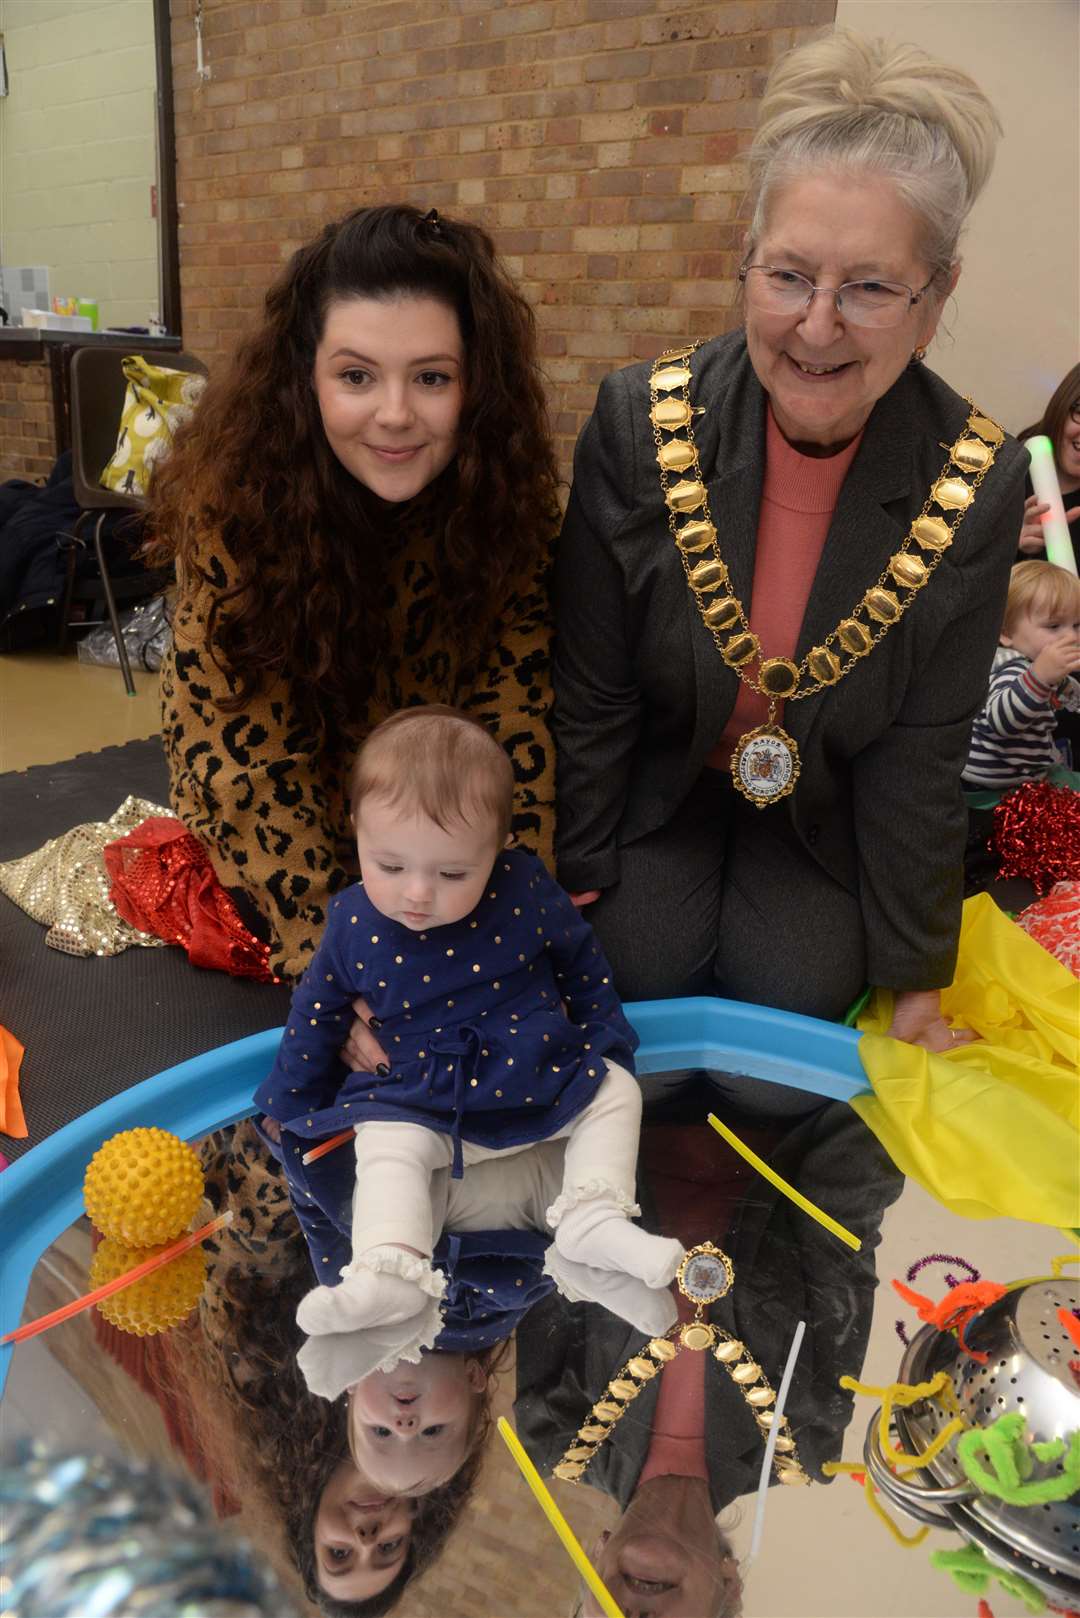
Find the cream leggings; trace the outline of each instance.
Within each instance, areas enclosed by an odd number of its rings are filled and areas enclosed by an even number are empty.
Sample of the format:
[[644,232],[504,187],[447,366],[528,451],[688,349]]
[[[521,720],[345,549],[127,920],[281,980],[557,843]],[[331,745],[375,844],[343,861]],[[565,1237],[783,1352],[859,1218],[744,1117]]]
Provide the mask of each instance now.
[[[357,1175],[352,1218],[353,1258],[374,1247],[394,1244],[430,1257],[441,1231],[449,1194],[447,1173],[454,1153],[451,1137],[420,1125],[376,1121],[359,1125],[356,1130]],[[565,1154],[537,1153],[536,1175],[527,1177],[529,1217],[521,1222],[537,1228],[536,1212],[543,1210],[543,1222],[554,1229],[563,1215],[582,1201],[603,1197],[629,1217],[635,1216],[635,1172],[641,1116],[640,1088],[636,1079],[618,1064],[606,1063],[607,1073],[591,1103],[550,1140],[566,1141]],[[493,1149],[463,1141],[465,1171],[462,1196],[455,1192],[453,1199],[459,1210],[469,1207],[467,1226],[455,1217],[455,1228],[508,1228],[513,1222],[494,1167],[495,1161],[535,1151],[532,1145]],[[484,1163],[484,1197],[498,1207],[498,1218],[484,1219],[484,1206],[469,1206],[469,1167]],[[507,1186],[523,1186],[519,1164],[507,1176]],[[435,1175],[448,1189],[438,1190]]]

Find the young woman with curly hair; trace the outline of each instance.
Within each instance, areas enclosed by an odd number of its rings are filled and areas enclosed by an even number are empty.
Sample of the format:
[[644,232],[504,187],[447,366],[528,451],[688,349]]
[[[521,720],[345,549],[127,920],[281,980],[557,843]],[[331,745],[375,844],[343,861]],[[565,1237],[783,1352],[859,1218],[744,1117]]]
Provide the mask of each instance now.
[[[215,1472],[219,1467],[240,1497],[261,1496],[261,1520],[283,1543],[308,1596],[328,1618],[372,1618],[395,1610],[408,1584],[438,1559],[479,1480],[489,1422],[481,1424],[460,1468],[447,1482],[418,1497],[382,1497],[350,1457],[347,1402],[311,1396],[295,1361],[302,1335],[295,1323],[295,1306],[311,1282],[308,1258],[302,1247],[291,1251],[285,1271],[272,1275],[244,1265],[230,1268],[220,1282],[229,1306],[230,1333],[216,1341],[204,1327],[173,1345],[174,1366]],[[480,1358],[485,1378],[505,1356],[503,1344]]]
[[342,786],[357,745],[382,717],[412,702],[445,702],[465,708],[488,725],[511,754],[516,781],[514,830],[520,842],[546,856],[552,838],[552,766],[546,724],[549,703],[547,566],[557,523],[557,476],[538,371],[533,314],[499,264],[490,238],[478,227],[396,205],[361,209],[328,226],[294,257],[266,297],[264,318],[208,392],[154,482],[149,556],[176,563],[179,589],[173,653],[162,670],[163,724],[175,811],[206,844],[224,885],[244,891],[269,925],[272,969],[285,978],[298,978],[320,935],[328,897],[348,881],[356,863]]

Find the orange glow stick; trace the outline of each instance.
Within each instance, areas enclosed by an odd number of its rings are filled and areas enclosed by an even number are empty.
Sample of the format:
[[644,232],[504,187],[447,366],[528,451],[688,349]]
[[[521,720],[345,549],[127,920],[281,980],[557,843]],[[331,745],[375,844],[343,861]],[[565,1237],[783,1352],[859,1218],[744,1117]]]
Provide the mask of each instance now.
[[321,1142],[302,1155],[302,1164],[307,1165],[313,1162],[355,1138],[355,1129],[351,1128]]
[[166,1249],[85,1295],[32,1322],[25,1323],[0,1339],[0,1346],[21,1342],[34,1337],[56,1325],[60,1324],[138,1281],[211,1236],[232,1222],[232,1212],[228,1211],[195,1231],[184,1235]]

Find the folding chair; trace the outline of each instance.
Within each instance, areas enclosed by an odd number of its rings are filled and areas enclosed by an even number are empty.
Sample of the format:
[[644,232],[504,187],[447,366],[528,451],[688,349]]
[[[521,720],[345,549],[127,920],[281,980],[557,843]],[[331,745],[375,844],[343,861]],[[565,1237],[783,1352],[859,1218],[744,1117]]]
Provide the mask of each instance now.
[[[125,510],[133,514],[143,511],[146,502],[141,496],[105,489],[98,480],[114,451],[127,385],[121,362],[130,350],[120,347],[87,347],[76,350],[70,369],[73,491],[81,512],[72,535],[68,537],[66,574],[58,637],[59,650],[66,644],[72,602],[76,592],[76,563],[78,550],[86,547],[79,533],[86,518],[96,517],[92,532],[95,558],[127,694],[136,694],[130,664],[120,627],[116,596],[102,544],[102,530],[108,511]],[[206,375],[206,367],[194,356],[184,353],[162,355],[162,363],[171,369]]]

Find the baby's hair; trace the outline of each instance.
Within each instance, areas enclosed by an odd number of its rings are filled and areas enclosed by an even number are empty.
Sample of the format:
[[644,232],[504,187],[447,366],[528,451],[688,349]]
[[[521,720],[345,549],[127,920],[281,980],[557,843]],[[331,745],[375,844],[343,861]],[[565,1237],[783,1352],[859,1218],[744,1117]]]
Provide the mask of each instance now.
[[461,821],[470,824],[490,818],[494,822],[498,848],[504,844],[510,831],[514,786],[512,763],[500,745],[480,722],[454,707],[436,704],[400,709],[372,731],[357,756],[350,779],[350,812],[355,823],[364,799],[370,797],[423,814],[445,831]]
[[1064,614],[1080,611],[1080,580],[1070,571],[1042,559],[1032,559],[1016,564],[1011,572],[1002,632],[1011,635],[1019,618],[1035,609]]

